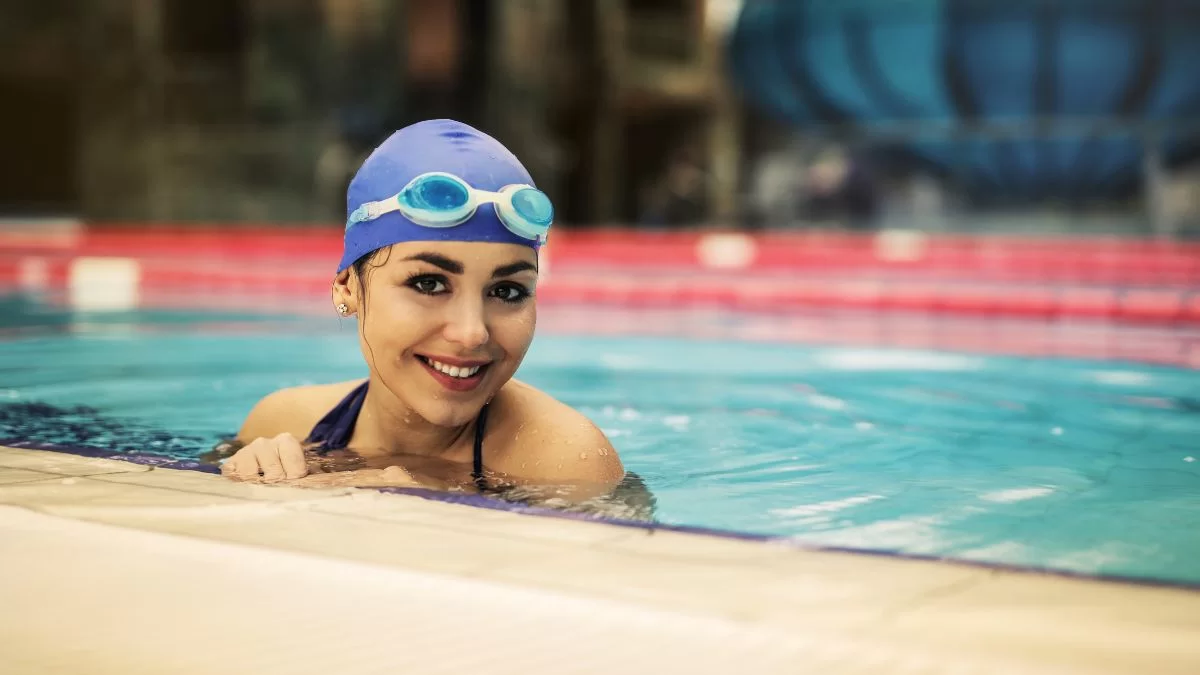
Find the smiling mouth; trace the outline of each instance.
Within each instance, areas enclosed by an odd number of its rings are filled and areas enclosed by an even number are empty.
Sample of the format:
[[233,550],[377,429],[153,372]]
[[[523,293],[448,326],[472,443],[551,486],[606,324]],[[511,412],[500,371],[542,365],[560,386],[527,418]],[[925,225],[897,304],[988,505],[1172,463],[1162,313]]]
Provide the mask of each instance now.
[[434,378],[449,389],[460,391],[466,391],[472,389],[480,383],[492,363],[478,363],[471,365],[455,365],[443,362],[421,355],[416,355],[417,360],[421,362]]

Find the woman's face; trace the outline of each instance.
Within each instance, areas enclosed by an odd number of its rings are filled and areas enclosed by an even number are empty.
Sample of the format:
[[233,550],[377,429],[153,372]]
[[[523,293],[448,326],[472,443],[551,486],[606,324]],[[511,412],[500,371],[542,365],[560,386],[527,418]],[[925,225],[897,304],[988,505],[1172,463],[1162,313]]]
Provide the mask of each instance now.
[[457,426],[471,421],[486,402],[514,375],[532,342],[536,321],[536,307],[533,295],[537,280],[537,255],[531,248],[513,244],[458,242],[411,242],[393,245],[367,264],[362,285],[353,279],[338,278],[359,316],[359,336],[365,359],[377,381],[382,382],[408,410],[439,426]]

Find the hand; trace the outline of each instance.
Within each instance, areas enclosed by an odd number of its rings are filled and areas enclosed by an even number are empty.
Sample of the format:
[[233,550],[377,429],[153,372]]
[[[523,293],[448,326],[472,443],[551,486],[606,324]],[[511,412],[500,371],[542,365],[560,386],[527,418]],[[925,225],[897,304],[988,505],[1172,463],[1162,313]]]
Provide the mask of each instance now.
[[234,480],[271,483],[291,479],[297,479],[307,475],[308,471],[304,452],[298,439],[286,432],[271,438],[259,438],[242,448],[222,464],[221,471],[223,475]]
[[288,485],[303,487],[327,488],[332,487],[404,487],[419,486],[418,482],[400,466],[390,466],[383,469],[367,469],[314,474],[294,480],[289,480]]

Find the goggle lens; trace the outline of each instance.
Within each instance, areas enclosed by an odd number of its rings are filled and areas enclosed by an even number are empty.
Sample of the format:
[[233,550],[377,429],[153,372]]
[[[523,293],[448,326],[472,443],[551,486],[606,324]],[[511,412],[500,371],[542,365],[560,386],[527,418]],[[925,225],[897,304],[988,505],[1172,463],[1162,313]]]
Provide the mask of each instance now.
[[522,188],[512,196],[512,207],[519,216],[531,224],[546,227],[553,223],[554,211],[552,203],[544,193],[532,188]]
[[403,192],[401,198],[407,207],[421,211],[448,212],[457,211],[467,205],[470,200],[470,195],[466,186],[460,182],[445,176],[431,176],[422,179]]

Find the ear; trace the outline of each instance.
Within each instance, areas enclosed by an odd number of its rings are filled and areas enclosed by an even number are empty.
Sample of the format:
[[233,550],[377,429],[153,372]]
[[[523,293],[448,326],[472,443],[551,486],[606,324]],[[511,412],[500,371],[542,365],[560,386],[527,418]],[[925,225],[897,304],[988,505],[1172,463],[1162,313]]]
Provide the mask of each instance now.
[[356,273],[351,267],[335,275],[332,287],[332,301],[336,312],[339,310],[341,305],[346,305],[346,310],[344,314],[339,311],[343,316],[350,316],[356,314],[360,308],[360,286],[356,277]]

